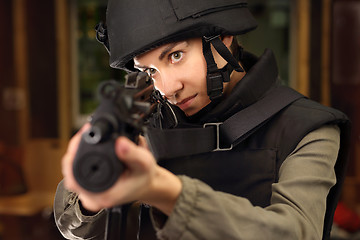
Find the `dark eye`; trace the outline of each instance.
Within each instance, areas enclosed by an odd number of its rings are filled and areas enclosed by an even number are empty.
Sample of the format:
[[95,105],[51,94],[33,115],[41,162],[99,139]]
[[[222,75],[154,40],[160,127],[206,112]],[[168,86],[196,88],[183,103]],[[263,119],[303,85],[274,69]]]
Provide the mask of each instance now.
[[183,52],[179,51],[177,51],[175,52],[170,55],[170,59],[172,63],[174,63],[178,62],[182,59],[183,55]]
[[149,68],[144,71],[150,76],[154,75],[156,73],[156,69],[152,68]]

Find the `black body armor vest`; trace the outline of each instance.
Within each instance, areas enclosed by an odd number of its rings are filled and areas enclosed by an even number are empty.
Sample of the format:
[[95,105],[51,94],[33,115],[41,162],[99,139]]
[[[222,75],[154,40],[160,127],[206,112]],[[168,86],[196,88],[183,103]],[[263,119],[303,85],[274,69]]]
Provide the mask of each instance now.
[[[201,180],[216,190],[247,198],[255,206],[265,207],[269,206],[272,193],[271,185],[278,181],[279,170],[283,162],[306,134],[327,124],[337,124],[341,130],[341,145],[335,169],[338,183],[331,189],[327,199],[327,209],[325,217],[323,239],[329,239],[333,216],[339,196],[345,173],[349,130],[349,121],[344,114],[334,109],[326,107],[303,97],[290,104],[269,119],[229,151],[214,151],[170,158],[162,157],[157,163],[177,175],[186,175]],[[269,89],[276,85],[277,73],[275,59],[270,51],[266,51],[262,57],[248,72],[234,89],[231,95],[223,102],[195,116],[196,122],[202,124],[208,122],[220,122],[251,105],[264,95]],[[140,239],[156,239],[155,235],[151,235],[147,230],[140,230]],[[178,127],[194,126],[193,122],[188,125],[179,123]],[[248,55],[249,59],[244,63],[255,61],[252,57]],[[162,144],[165,149],[167,143]],[[142,214],[147,215],[146,211]],[[251,122],[252,118],[247,120]]]
[[216,190],[247,198],[255,206],[265,207],[270,205],[272,190],[271,185],[278,181],[279,170],[283,162],[305,135],[314,130],[326,124],[335,124],[339,126],[341,130],[341,146],[337,163],[335,168],[337,179],[337,183],[332,189],[328,197],[327,209],[324,230],[324,239],[329,236],[331,228],[332,218],[339,196],[344,176],[345,166],[346,162],[344,158],[346,153],[349,128],[346,116],[340,112],[323,106],[307,99],[301,99],[292,104],[274,117],[254,133],[231,150],[227,151],[212,152],[177,158],[160,160],[158,164],[178,175],[186,175],[201,180],[209,185]]

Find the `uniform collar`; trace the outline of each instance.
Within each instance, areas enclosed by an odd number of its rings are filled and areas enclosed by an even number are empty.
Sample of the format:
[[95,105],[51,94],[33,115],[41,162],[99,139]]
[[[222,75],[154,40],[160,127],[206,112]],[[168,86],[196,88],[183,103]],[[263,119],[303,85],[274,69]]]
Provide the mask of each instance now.
[[188,118],[189,122],[196,123],[202,123],[212,121],[219,122],[217,121],[222,121],[229,117],[234,113],[249,106],[262,98],[269,89],[276,84],[278,77],[278,70],[274,54],[271,49],[266,49],[260,59],[247,52],[244,52],[243,59],[243,64],[247,72],[245,76],[238,82],[228,97],[219,101],[211,103],[196,114]]

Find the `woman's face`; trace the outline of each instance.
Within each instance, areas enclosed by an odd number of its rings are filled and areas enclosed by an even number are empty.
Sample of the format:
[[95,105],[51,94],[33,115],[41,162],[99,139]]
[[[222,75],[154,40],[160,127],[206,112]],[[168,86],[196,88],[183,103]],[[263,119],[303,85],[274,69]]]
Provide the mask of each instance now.
[[206,63],[202,51],[202,40],[198,38],[163,45],[159,47],[134,58],[135,67],[142,71],[146,72],[153,78],[155,86],[170,103],[176,105],[184,111],[187,116],[191,116],[199,111],[208,104],[211,102],[207,94],[206,75]]

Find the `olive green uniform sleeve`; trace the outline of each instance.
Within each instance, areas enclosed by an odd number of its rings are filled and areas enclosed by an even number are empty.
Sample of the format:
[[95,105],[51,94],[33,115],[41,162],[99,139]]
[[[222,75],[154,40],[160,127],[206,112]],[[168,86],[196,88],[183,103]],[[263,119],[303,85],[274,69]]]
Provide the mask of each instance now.
[[201,181],[184,176],[179,176],[183,184],[183,189],[176,203],[174,210],[167,220],[158,217],[154,209],[152,216],[158,239],[181,239],[185,240],[206,239],[267,239],[271,240],[286,239],[322,239],[323,224],[326,207],[326,198],[330,189],[336,182],[334,168],[339,148],[339,129],[335,126],[325,126],[310,133],[304,137],[293,152],[289,155],[280,168],[278,183],[272,184],[272,192],[271,205],[265,208],[253,206],[247,199],[224,193],[215,191]]
[[67,191],[64,187],[62,182],[60,182],[57,189],[55,197],[54,208],[54,215],[57,227],[66,239],[77,240],[103,240],[104,238],[106,218],[106,212],[103,210],[92,216],[87,216],[82,213],[80,207],[78,196],[74,193]]
[[[201,181],[184,176],[179,176],[183,184],[183,188],[171,215],[167,218],[154,209],[152,216],[154,226],[157,232],[158,239],[181,239],[185,240],[208,239],[321,239],[326,205],[326,197],[330,189],[336,182],[334,167],[339,147],[339,129],[335,126],[326,126],[308,134],[282,164],[279,174],[279,183],[273,183],[271,205],[265,208],[255,207],[245,198],[215,191]],[[58,187],[55,199],[54,213],[57,226],[66,239],[90,239],[95,240],[104,238],[106,215],[103,210],[92,216],[86,216],[82,214],[77,196],[73,193],[67,191],[61,182]]]

